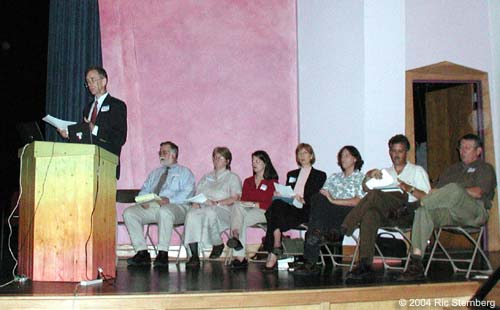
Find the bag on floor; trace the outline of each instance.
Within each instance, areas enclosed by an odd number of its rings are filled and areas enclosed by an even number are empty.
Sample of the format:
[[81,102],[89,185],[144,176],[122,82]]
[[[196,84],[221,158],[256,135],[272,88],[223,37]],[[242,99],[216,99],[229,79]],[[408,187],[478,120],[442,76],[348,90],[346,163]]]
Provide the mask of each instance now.
[[382,253],[385,257],[406,257],[407,253],[407,246],[405,241],[397,238],[394,234],[386,232],[382,232],[377,235],[376,239],[376,243]]
[[289,253],[302,254],[304,250],[304,240],[300,238],[293,238],[285,237],[285,235],[282,239],[283,246],[285,250],[286,253]]

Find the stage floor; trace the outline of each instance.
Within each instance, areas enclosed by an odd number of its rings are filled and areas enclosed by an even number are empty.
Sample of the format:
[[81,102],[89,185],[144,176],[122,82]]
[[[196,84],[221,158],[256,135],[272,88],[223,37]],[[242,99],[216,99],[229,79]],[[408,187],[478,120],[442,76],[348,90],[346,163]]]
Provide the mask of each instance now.
[[[296,310],[381,309],[396,310],[407,309],[411,302],[425,302],[430,305],[429,309],[451,309],[444,306],[468,302],[485,280],[466,280],[463,274],[454,274],[447,263],[434,263],[426,281],[411,283],[400,283],[394,280],[400,272],[384,271],[380,265],[373,281],[361,283],[346,283],[345,276],[348,271],[346,267],[339,268],[325,267],[320,275],[310,276],[297,276],[287,271],[263,272],[263,263],[250,263],[247,270],[232,270],[226,266],[222,260],[204,261],[199,269],[185,270],[185,261],[177,265],[172,262],[168,268],[136,267],[128,267],[125,260],[119,260],[117,267],[117,277],[95,286],[82,286],[77,283],[47,282],[34,282],[29,280],[24,283],[15,282],[0,289],[0,309],[173,309],[278,310],[289,309]],[[498,283],[496,288],[486,297],[488,301],[500,305],[500,291]],[[4,283],[12,279],[11,270],[2,264],[0,283]],[[492,264],[496,269],[500,264],[500,253],[490,254]],[[467,307],[455,307],[452,309],[467,309]]]
[[[166,268],[155,268],[151,266],[138,267],[127,266],[126,260],[118,260],[116,279],[107,280],[101,285],[84,287],[72,282],[34,282],[29,280],[24,283],[13,283],[0,289],[0,296],[17,295],[45,296],[50,295],[110,295],[133,294],[166,294],[242,292],[324,289],[335,289],[342,288],[405,285],[409,283],[398,283],[395,279],[401,272],[384,270],[381,265],[377,265],[376,278],[372,281],[359,283],[351,283],[344,278],[349,270],[345,267],[332,268],[331,264],[324,267],[320,275],[304,276],[299,276],[287,271],[263,272],[263,263],[250,263],[247,269],[239,270],[233,270],[226,266],[222,260],[203,260],[200,268],[192,270],[185,268],[185,262],[181,261],[178,265],[173,262]],[[464,274],[454,274],[448,263],[434,263],[426,280],[414,283],[441,283],[475,281],[473,277],[469,280],[465,279]],[[12,279],[11,270],[4,265],[1,272],[0,285]],[[500,253],[490,253],[490,259],[494,269],[500,267]]]

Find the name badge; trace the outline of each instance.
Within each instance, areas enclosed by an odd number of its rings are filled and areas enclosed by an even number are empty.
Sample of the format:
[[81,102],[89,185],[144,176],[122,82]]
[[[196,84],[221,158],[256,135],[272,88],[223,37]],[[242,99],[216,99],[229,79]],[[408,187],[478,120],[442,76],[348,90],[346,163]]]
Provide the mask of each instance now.
[[477,168],[470,167],[469,169],[468,167],[467,173],[474,173],[476,169]]
[[108,112],[110,110],[110,106],[108,105],[104,106],[102,106],[100,112]]
[[266,184],[261,184],[260,189],[260,190],[265,191],[266,191],[268,187],[267,186]]
[[288,182],[289,183],[295,183],[297,179],[294,177],[289,177]]

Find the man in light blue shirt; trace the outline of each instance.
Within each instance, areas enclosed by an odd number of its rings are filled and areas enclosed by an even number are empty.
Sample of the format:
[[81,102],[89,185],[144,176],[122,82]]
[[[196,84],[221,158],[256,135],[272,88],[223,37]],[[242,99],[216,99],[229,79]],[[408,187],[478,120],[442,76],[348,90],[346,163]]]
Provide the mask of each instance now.
[[192,196],[195,191],[195,179],[193,173],[186,167],[179,165],[177,162],[179,151],[178,147],[175,143],[168,141],[160,143],[160,149],[159,153],[161,166],[152,171],[147,178],[138,195],[154,193],[163,199],[159,202],[137,204],[126,209],[123,214],[124,221],[129,233],[131,241],[135,251],[137,252],[135,256],[127,260],[129,265],[147,265],[151,263],[150,253],[147,250],[147,244],[143,232],[143,225],[157,222],[158,226],[159,241],[157,246],[159,251],[154,263],[155,267],[168,266],[168,253],[173,227],[176,224],[180,224],[184,223],[186,213],[189,209],[189,204],[185,201]]

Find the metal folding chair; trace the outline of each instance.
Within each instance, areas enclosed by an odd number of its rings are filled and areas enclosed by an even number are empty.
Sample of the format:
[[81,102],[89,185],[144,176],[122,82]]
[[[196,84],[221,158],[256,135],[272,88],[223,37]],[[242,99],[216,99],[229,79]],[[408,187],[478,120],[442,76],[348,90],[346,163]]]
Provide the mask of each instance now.
[[[376,250],[375,258],[380,258],[382,261],[385,270],[399,270],[406,271],[410,260],[411,240],[405,235],[412,230],[409,228],[402,228],[394,226],[389,227],[382,227],[378,228],[388,232],[400,234],[407,246],[407,253],[405,257],[389,257],[384,255],[381,250],[375,242],[375,252]],[[348,264],[343,264],[337,263],[337,265],[342,266],[348,266],[350,271],[352,270],[358,257],[360,243],[358,238],[354,234],[350,237],[356,242],[354,253],[351,255],[333,255],[333,257],[348,257],[352,261]],[[388,263],[389,260],[396,260],[406,261],[403,267],[393,266]]]
[[[253,225],[247,227],[247,229],[250,228],[255,228],[262,229],[266,234],[267,230],[267,225],[264,221],[264,223],[257,223]],[[233,254],[234,250],[232,248],[228,248],[229,250],[225,260],[225,265],[229,265],[231,262],[233,258]],[[256,251],[256,254],[263,253],[265,253],[267,256],[267,252],[261,251]],[[241,242],[245,242],[246,244],[246,240],[240,240]]]
[[[459,272],[466,272],[465,278],[469,279],[471,272],[487,274],[491,274],[493,271],[492,267],[485,253],[481,247],[481,242],[485,229],[485,225],[479,227],[459,226],[444,226],[434,230],[434,242],[424,273],[426,277],[430,266],[433,261],[440,261],[449,262],[453,269],[454,273]],[[439,239],[443,231],[461,235],[467,238],[468,241],[473,245],[473,249],[471,257],[465,258],[452,257],[449,251],[445,249],[445,248]],[[487,267],[484,269],[472,269],[478,255],[484,260]],[[438,246],[444,256],[445,257],[436,257],[436,251]],[[456,264],[466,264],[466,268],[461,268]],[[477,234],[476,239],[471,235]]]
[[[198,250],[200,254],[201,252],[203,260],[207,259],[211,260],[211,259],[206,257],[205,253],[206,251],[210,251],[213,249],[211,248],[206,248],[204,244],[201,242],[199,242],[198,245]],[[230,237],[229,229],[227,229],[223,231],[222,230],[221,234],[224,238],[225,237],[227,241]],[[226,251],[227,251],[225,255],[225,259],[224,261],[226,265],[227,259],[227,258],[232,249],[228,248],[229,247],[224,246],[223,255],[225,250]],[[219,258],[215,259],[213,260],[218,260]],[[223,244],[225,244],[224,241],[223,239]]]
[[[355,264],[355,260],[359,251],[359,243],[356,237],[353,237],[356,243],[355,251],[352,255],[340,254],[334,252],[331,247],[339,244],[333,244],[326,241],[321,243],[320,246],[320,253],[319,257],[323,266],[327,265],[326,264],[325,257],[329,258],[334,266],[344,266],[349,267],[349,270],[352,270]],[[292,230],[298,230],[302,239],[303,239],[305,243],[305,234],[308,229],[307,224],[302,224]],[[303,251],[297,252],[293,252],[286,249],[285,243],[283,243],[284,255],[303,255]],[[334,258],[341,258],[341,262],[337,262]],[[348,263],[342,262],[347,258],[350,262]],[[321,249],[323,249],[327,252],[325,254]]]
[[[356,236],[352,236],[352,237],[356,244],[355,249],[353,254],[346,254],[342,253],[342,254],[335,253],[331,248],[333,246],[343,246],[342,244],[325,242],[321,243],[319,246],[327,252],[325,254],[322,250],[320,253],[320,258],[323,265],[327,264],[325,263],[325,257],[329,258],[332,263],[334,267],[341,266],[345,267],[349,267],[349,271],[351,271],[355,265],[355,261],[357,257],[359,250],[359,242]],[[347,263],[343,263],[346,258],[350,261]],[[336,261],[335,258],[341,258],[340,262]]]
[[[180,261],[180,255],[183,247],[184,248],[185,248],[184,243],[184,238],[183,234],[180,230],[180,228],[184,227],[184,224],[174,224],[173,228],[173,232],[179,237],[180,242],[178,248],[179,249],[172,249],[172,247],[169,248],[169,252],[174,251],[178,252],[177,253],[176,258],[176,263],[177,265]],[[158,250],[150,234],[150,226],[154,226],[158,227],[157,223],[146,224],[146,229],[145,236],[150,242],[157,256]]]

